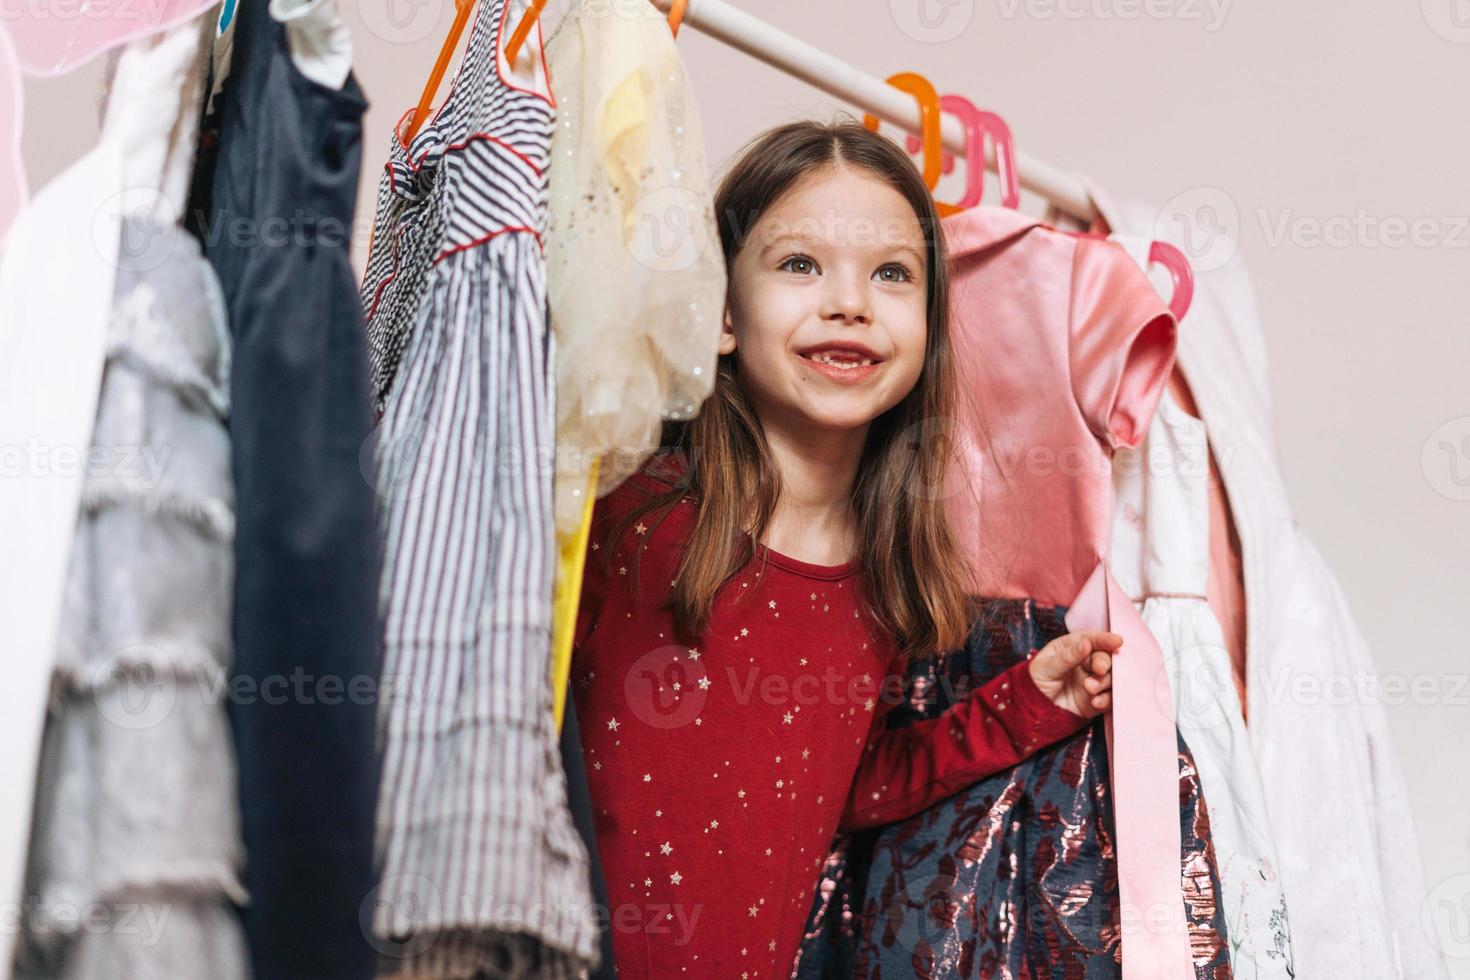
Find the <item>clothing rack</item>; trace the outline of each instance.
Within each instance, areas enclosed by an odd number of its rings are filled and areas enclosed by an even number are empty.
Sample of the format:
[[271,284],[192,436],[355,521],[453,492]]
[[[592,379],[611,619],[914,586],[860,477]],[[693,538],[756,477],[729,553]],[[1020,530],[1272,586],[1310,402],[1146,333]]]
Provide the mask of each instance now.
[[[815,47],[740,10],[727,0],[690,0],[682,23],[879,117],[916,133],[920,128],[920,113],[913,97]],[[1016,167],[1021,186],[1036,193],[1072,216],[1091,222],[1098,214],[1085,187],[1074,175],[1017,150]],[[942,144],[961,159],[967,151],[964,126],[951,114],[941,116]],[[668,13],[672,0],[650,0],[661,11]],[[994,147],[986,146],[987,166],[994,169]]]

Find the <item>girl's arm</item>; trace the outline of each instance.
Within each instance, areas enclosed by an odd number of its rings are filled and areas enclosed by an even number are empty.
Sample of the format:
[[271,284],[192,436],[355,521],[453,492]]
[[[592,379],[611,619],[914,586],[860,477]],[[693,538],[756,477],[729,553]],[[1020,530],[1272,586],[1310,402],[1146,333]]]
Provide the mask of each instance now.
[[[1108,700],[1100,694],[1108,686],[1103,679],[1084,683],[1084,676],[1104,671],[1080,666],[1094,652],[1104,652],[1077,633],[1054,642],[1030,660],[1020,662],[988,681],[940,716],[890,731],[885,722],[889,704],[875,719],[837,830],[852,831],[906,819],[991,774],[1007,769],[1038,750],[1085,727]],[[1060,689],[1052,679],[1047,686],[1058,693],[1048,696],[1039,688],[1032,672],[1033,660],[1048,678],[1062,679]],[[1056,702],[1073,703],[1088,714],[1080,714]]]

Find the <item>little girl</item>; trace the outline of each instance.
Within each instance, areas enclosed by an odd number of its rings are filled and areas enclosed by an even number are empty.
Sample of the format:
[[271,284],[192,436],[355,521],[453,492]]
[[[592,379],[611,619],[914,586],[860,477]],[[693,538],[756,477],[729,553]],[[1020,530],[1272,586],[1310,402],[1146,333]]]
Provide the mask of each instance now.
[[925,445],[955,413],[948,321],[947,261],[934,204],[915,166],[896,145],[856,124],[795,122],[758,138],[724,180],[715,201],[730,282],[715,390],[696,419],[670,425],[661,452],[596,507],[577,632],[573,679],[619,977],[788,978],[833,833],[900,820],[1076,731],[1109,706],[1111,656],[1123,641],[1114,633],[1067,634],[965,696],[943,716],[889,732],[883,716],[901,697],[898,680],[907,661],[964,645],[974,614],[961,559],[943,514],[946,457]]

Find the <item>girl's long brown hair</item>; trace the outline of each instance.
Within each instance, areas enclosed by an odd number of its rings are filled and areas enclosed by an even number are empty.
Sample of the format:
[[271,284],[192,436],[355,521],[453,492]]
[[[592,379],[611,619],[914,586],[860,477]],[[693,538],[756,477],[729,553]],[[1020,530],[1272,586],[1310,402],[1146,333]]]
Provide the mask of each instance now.
[[[956,385],[949,334],[948,256],[933,199],[911,159],[891,141],[850,120],[826,124],[803,120],[772,128],[753,141],[721,183],[714,202],[728,271],[762,213],[805,176],[826,167],[851,166],[894,187],[909,201],[924,233],[927,256],[927,338],[925,362],[915,387],[901,402],[872,422],[852,492],[859,553],[854,557],[865,598],[876,620],[907,659],[963,646],[974,611],[964,589],[969,575],[945,515],[944,494],[956,405]],[[656,510],[656,525],[685,495],[692,498],[698,513],[663,608],[670,608],[682,642],[699,642],[718,592],[751,558],[773,514],[781,489],[780,476],[756,413],[740,382],[736,354],[720,356],[713,391],[694,419],[666,424],[661,450],[643,468],[670,488],[661,492],[636,485],[644,496],[608,530],[606,559],[631,523]],[[677,454],[683,465],[669,468],[667,454]]]

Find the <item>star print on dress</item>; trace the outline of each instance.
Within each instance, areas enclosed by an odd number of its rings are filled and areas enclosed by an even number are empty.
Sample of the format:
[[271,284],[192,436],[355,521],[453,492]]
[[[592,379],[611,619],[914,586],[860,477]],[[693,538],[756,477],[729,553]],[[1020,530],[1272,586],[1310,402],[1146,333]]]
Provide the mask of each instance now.
[[[939,739],[948,755],[937,757],[923,747],[887,753],[865,752],[880,705],[870,682],[894,669],[898,652],[869,615],[850,615],[862,602],[856,565],[814,566],[771,551],[757,555],[718,592],[703,636],[679,637],[661,592],[647,592],[648,584],[673,580],[695,511],[687,499],[664,516],[653,511],[641,536],[630,522],[621,540],[588,557],[576,638],[574,677],[597,671],[595,683],[573,685],[586,755],[602,766],[588,765],[599,853],[610,880],[653,882],[613,900],[612,921],[649,923],[669,909],[700,909],[692,930],[613,930],[619,978],[790,976],[809,903],[832,835],[848,811],[855,773],[870,754],[898,774],[863,786],[868,810],[893,804],[869,795],[883,785],[920,803],[954,759],[989,759],[993,751],[1013,752],[1000,725],[984,744]],[[636,476],[596,504],[591,537],[606,542],[608,529],[640,495],[631,486]],[[642,593],[634,595],[631,569],[636,559]],[[791,869],[809,869],[809,883]],[[776,616],[809,605],[806,613]]]

